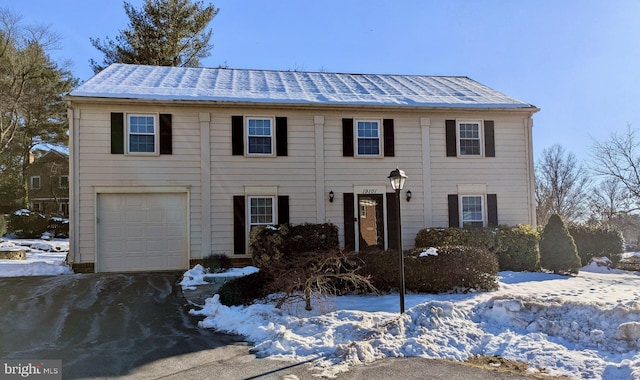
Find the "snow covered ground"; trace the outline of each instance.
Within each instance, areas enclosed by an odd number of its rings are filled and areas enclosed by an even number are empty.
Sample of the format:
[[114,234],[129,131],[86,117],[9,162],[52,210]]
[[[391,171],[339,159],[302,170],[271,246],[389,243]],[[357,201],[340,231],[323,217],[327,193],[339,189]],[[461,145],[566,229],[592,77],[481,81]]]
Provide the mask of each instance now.
[[0,241],[0,249],[19,248],[28,250],[26,254],[26,260],[8,260],[0,259],[0,277],[36,276],[49,275],[72,274],[73,272],[69,266],[64,263],[69,247],[68,239],[54,239],[50,240],[34,239],[12,239],[4,237]]
[[[475,354],[494,355],[528,363],[531,370],[577,378],[610,379],[640,379],[640,273],[614,270],[591,264],[573,278],[541,273],[500,272],[500,290],[486,293],[429,295],[425,294],[407,294],[406,299],[406,314],[399,315],[399,295],[331,297],[313,301],[314,311],[308,312],[300,304],[286,305],[280,311],[271,303],[260,303],[244,307],[227,307],[220,304],[216,295],[209,299],[201,310],[192,310],[192,314],[202,316],[201,326],[242,335],[255,344],[255,352],[261,356],[298,361],[313,360],[319,375],[330,377],[353,366],[387,357],[417,356],[463,360]],[[5,239],[0,247],[30,247],[26,261],[0,260],[0,277],[35,275],[56,275],[73,273],[64,263],[69,241],[63,239],[43,240]],[[205,282],[205,277],[249,274],[256,269],[249,267],[220,274],[206,274],[201,268],[195,267],[185,273],[182,285],[186,288]]]
[[[313,361],[319,375],[330,377],[353,366],[387,357],[419,356],[429,358],[443,358],[463,361],[474,354],[495,355],[528,363],[531,371],[580,378],[607,379],[640,379],[640,276],[635,272],[611,270],[592,264],[581,270],[578,276],[569,277],[540,273],[500,272],[500,290],[486,293],[429,295],[425,294],[407,294],[406,300],[407,313],[399,315],[399,295],[331,297],[314,301],[314,311],[308,312],[300,304],[288,305],[279,311],[272,303],[259,303],[244,307],[227,307],[220,304],[217,295],[208,299],[201,310],[192,309],[191,314],[203,316],[200,326],[243,335],[254,344],[256,355],[295,361]],[[190,281],[198,281],[198,275],[192,269]]]

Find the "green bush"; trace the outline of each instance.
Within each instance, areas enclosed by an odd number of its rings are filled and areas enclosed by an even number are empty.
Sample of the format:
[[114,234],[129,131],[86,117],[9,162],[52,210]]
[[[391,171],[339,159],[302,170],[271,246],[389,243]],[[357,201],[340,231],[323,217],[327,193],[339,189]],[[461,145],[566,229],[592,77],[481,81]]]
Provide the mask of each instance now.
[[337,226],[330,223],[318,224],[305,223],[298,225],[290,225],[288,235],[286,238],[287,253],[291,254],[311,252],[322,252],[335,250],[339,250],[339,236]]
[[582,266],[588,265],[593,257],[597,257],[606,256],[613,262],[614,266],[619,262],[621,255],[624,251],[624,240],[622,234],[618,231],[597,226],[592,226],[572,224],[568,228],[569,232],[573,238],[577,248],[581,261]]
[[203,258],[203,265],[205,268],[209,268],[210,272],[214,273],[223,271],[229,268],[233,267],[231,260],[227,255],[221,254],[213,255],[213,254]]
[[59,238],[69,238],[69,220],[64,218],[56,217],[51,217],[47,226],[47,232],[52,233],[54,237]]
[[[437,248],[439,255],[422,257],[418,255],[425,249],[414,249],[409,254],[405,254],[405,287],[408,292],[431,293],[439,293],[451,291],[492,290],[497,288],[498,281],[497,277],[498,265],[495,255],[482,248],[461,246],[443,246]],[[387,292],[398,289],[399,263],[398,255],[392,251],[372,252],[360,253],[365,265],[361,270],[361,274],[371,277],[371,282],[378,290]]]
[[461,228],[452,227],[446,228],[435,227],[433,228],[427,228],[419,230],[416,236],[414,247],[437,247],[449,245],[469,245],[470,240],[468,231]]
[[553,271],[555,273],[565,274],[567,273],[574,274],[578,273],[581,263],[580,258],[578,255],[576,246],[564,223],[557,214],[553,214],[550,218],[541,235],[540,244],[540,264],[542,268]]
[[286,241],[289,230],[289,225],[282,225],[278,227],[268,226],[256,226],[251,231],[249,239],[249,247],[254,266],[261,268],[265,268],[276,263],[281,261],[286,256]]
[[218,291],[220,302],[225,306],[247,305],[257,300],[267,296],[274,280],[272,276],[267,271],[260,271],[251,274],[233,279],[223,284]]
[[257,268],[265,268],[285,260],[289,257],[299,253],[314,252],[323,252],[339,249],[338,228],[331,223],[317,224],[306,223],[298,225],[281,225],[277,227],[271,226],[259,226],[252,229],[249,242],[253,263]]
[[495,252],[499,265],[500,271],[538,271],[540,266],[539,241],[539,235],[537,231],[534,227],[527,225],[518,225],[514,227],[499,227],[497,233],[497,246]]
[[49,223],[49,220],[39,213],[24,209],[15,212],[10,215],[8,228],[10,232],[15,233],[18,238],[38,238],[47,231],[47,227]]

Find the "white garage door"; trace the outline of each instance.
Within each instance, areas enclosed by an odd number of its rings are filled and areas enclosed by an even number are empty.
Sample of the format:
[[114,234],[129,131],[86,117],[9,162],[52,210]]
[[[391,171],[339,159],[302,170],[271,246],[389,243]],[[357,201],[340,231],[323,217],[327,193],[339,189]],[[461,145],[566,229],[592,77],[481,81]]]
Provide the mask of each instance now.
[[97,245],[97,271],[108,272],[178,270],[188,269],[187,230],[187,195],[183,193],[136,193],[134,194],[98,194],[97,201]]

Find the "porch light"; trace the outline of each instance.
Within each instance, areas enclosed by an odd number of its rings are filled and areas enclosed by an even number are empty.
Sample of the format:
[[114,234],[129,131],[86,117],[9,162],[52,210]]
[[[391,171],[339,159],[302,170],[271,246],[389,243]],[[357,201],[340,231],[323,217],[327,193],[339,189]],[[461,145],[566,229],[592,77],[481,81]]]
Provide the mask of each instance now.
[[410,202],[410,201],[412,197],[412,193],[409,189],[406,194],[406,201],[409,202]]
[[329,201],[331,204],[334,200],[334,192],[331,190],[329,193]]

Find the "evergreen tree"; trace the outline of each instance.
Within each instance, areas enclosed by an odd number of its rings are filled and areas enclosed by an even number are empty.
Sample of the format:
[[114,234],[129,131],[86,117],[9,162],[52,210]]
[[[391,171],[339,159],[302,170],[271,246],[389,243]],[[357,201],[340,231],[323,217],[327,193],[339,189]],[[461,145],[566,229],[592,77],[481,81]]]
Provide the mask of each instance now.
[[544,228],[541,235],[540,246],[540,264],[542,268],[553,271],[555,273],[569,273],[574,274],[578,273],[581,262],[573,239],[559,215],[553,214]]
[[94,47],[105,55],[101,65],[91,58],[90,63],[96,74],[113,63],[145,64],[149,65],[194,67],[199,66],[201,58],[209,56],[212,46],[209,42],[213,32],[206,27],[216,15],[218,11],[212,4],[205,6],[203,1],[181,0],[145,0],[142,9],[136,9],[129,2],[124,1],[124,9],[130,21],[127,29],[121,30],[115,41],[107,37],[104,42],[99,39],[89,38]]

